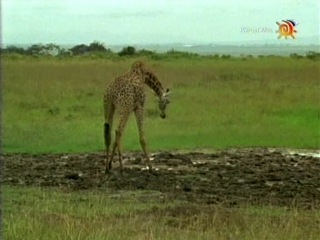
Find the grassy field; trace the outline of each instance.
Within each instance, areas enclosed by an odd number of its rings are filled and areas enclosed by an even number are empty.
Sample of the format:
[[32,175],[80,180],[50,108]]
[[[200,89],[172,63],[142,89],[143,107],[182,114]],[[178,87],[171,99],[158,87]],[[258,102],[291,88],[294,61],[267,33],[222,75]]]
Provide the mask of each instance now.
[[[206,148],[217,149],[233,147],[278,147],[319,149],[320,132],[319,127],[319,61],[276,57],[239,59],[187,58],[161,60],[143,59],[156,73],[164,86],[172,89],[171,101],[165,121],[156,114],[157,103],[151,91],[147,90],[146,117],[145,132],[151,151],[160,150]],[[217,205],[198,205],[186,202],[168,201],[158,192],[147,191],[123,192],[96,192],[92,191],[72,192],[50,189],[5,186],[3,190],[4,212],[4,235],[6,239],[182,239],[312,239],[320,239],[320,210],[289,209],[284,207],[243,206],[236,208],[228,208]],[[127,71],[134,59],[119,58],[111,60],[78,58],[58,59],[25,57],[20,59],[2,59],[4,87],[2,112],[4,129],[3,148],[6,153],[31,153],[90,152],[103,150],[103,116],[102,97],[105,86],[117,76]],[[132,116],[124,136],[124,151],[140,150],[136,125]]]
[[[146,118],[145,130],[150,150],[171,149],[218,148],[260,146],[302,148],[318,148],[320,135],[319,130],[319,61],[274,57],[267,57],[256,59],[210,59],[206,58],[194,59],[144,60],[156,73],[164,86],[172,89],[171,101],[165,121],[156,114],[157,103],[151,91],[147,90],[148,95],[145,114]],[[114,61],[101,59],[95,60],[82,58],[58,59],[24,58],[19,60],[2,59],[4,84],[3,96],[4,152],[15,152],[39,153],[48,152],[89,152],[103,150],[103,118],[102,95],[106,84],[113,80],[115,76],[122,74],[127,71],[130,65],[135,59],[118,59]],[[124,135],[124,150],[140,150],[135,122],[132,116]]]
[[320,211],[301,211],[303,210],[271,207],[261,207],[257,208],[252,206],[228,209],[220,206],[204,205],[198,205],[182,202],[167,202],[161,197],[161,193],[149,191],[128,192],[125,194],[85,192],[71,193],[37,188],[5,187],[5,210],[4,235],[7,239],[16,240],[69,239],[90,239],[94,240],[105,239],[119,240],[128,239],[161,239],[165,240],[172,239],[235,239],[294,240],[307,239],[314,240],[319,239],[320,233],[319,223]]

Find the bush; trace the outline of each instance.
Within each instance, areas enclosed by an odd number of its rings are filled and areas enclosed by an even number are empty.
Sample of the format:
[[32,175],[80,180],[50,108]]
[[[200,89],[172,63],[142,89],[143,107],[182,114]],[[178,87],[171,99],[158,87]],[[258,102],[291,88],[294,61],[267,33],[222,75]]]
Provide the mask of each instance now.
[[87,53],[89,48],[88,46],[84,44],[79,44],[81,45],[77,45],[69,49],[72,53],[74,55],[81,55]]
[[23,55],[26,54],[26,50],[24,48],[13,46],[9,46],[4,49],[1,49],[1,53],[10,53],[19,54]]
[[291,59],[292,58],[295,59],[300,59],[304,57],[300,55],[297,54],[297,53],[293,53],[289,55]]
[[27,47],[26,54],[29,55],[34,55],[32,56],[39,55],[48,55],[55,56],[60,54],[61,49],[58,45],[51,43],[49,44],[44,45],[42,44],[35,44],[28,48]]
[[77,45],[69,49],[72,53],[74,55],[82,55],[92,53],[111,53],[111,50],[105,48],[104,44],[96,41],[95,41],[88,45],[83,44]]
[[312,51],[310,51],[306,53],[306,58],[310,59],[311,60],[320,60],[320,53],[319,53]]
[[231,55],[223,55],[222,54],[221,59],[230,59],[231,57]]
[[128,47],[124,47],[118,54],[120,56],[132,56],[136,54],[136,49],[132,46],[126,46]]
[[142,49],[143,50],[139,50],[137,53],[138,55],[145,56],[151,56],[157,53],[155,53],[155,52],[150,50]]
[[95,41],[91,43],[88,48],[88,51],[93,52],[105,52],[110,51],[110,49],[106,49],[103,43],[100,43],[96,41]]

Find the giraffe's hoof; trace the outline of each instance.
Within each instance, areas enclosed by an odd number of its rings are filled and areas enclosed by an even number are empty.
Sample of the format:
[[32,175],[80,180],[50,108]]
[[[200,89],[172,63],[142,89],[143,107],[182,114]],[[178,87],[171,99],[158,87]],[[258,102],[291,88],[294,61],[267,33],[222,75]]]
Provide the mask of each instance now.
[[154,168],[151,166],[145,166],[147,167],[140,169],[143,171],[147,170],[150,172],[148,173],[153,173],[158,170],[160,169]]
[[151,170],[153,169],[148,166],[141,168],[142,171],[147,171],[145,170],[151,171],[153,171]]

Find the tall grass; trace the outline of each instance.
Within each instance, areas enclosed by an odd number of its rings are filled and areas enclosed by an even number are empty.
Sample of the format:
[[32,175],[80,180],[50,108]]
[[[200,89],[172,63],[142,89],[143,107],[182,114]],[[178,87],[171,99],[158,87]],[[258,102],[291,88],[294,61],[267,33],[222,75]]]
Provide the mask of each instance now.
[[[275,57],[269,57],[258,59],[208,59],[204,57],[195,59],[173,59],[161,60],[143,59],[146,63],[158,75],[164,86],[172,88],[171,101],[165,120],[160,119],[155,112],[157,106],[155,98],[151,91],[147,90],[147,99],[145,117],[145,130],[150,150],[167,149],[217,148],[259,146],[305,148],[319,148],[319,62],[306,59],[298,59]],[[103,115],[102,96],[105,86],[117,76],[126,72],[133,60],[121,58],[114,60],[73,58],[59,60],[42,57],[16,60],[3,59],[4,88],[3,93],[4,151],[9,152],[81,152],[98,151],[103,149]],[[136,125],[132,115],[123,138],[125,150],[140,150]]]
[[72,193],[57,191],[50,189],[11,187],[6,186],[4,190],[5,211],[4,238],[13,240],[60,239],[92,239],[96,240],[103,239],[121,240],[126,239],[212,239],[275,239],[282,240],[319,239],[320,233],[319,225],[320,217],[319,211],[304,211],[297,209],[291,209],[272,207],[257,207],[252,206],[229,209],[220,206],[198,205],[182,202],[167,202],[160,192],[144,192],[110,193],[82,192]]

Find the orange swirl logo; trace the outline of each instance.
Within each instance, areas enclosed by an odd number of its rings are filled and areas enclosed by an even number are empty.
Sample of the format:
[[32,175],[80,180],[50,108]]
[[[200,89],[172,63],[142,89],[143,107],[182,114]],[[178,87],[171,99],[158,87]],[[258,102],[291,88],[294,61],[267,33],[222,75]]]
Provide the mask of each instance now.
[[279,27],[277,33],[279,33],[278,39],[280,39],[282,36],[286,38],[286,40],[288,36],[293,37],[291,38],[295,39],[294,33],[296,33],[295,26],[298,24],[295,21],[291,20],[282,20],[282,23],[276,22]]

